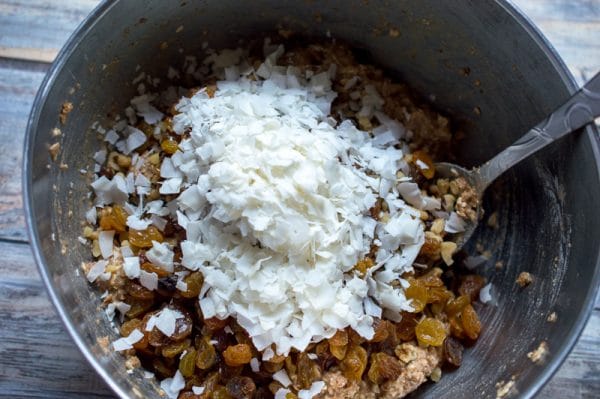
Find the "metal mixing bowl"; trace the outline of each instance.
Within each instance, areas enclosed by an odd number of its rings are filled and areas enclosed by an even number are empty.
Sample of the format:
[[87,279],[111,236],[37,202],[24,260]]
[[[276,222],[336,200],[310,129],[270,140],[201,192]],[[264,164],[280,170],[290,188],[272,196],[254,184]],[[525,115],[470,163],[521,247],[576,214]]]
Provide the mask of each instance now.
[[[89,258],[89,251],[77,242],[84,214],[89,207],[87,180],[78,171],[92,165],[91,157],[99,143],[89,128],[96,120],[107,125],[115,113],[123,109],[135,92],[136,66],[156,77],[165,77],[168,65],[179,66],[185,54],[200,54],[203,41],[215,48],[237,45],[238,40],[283,28],[317,37],[330,36],[350,42],[377,63],[405,81],[440,110],[459,121],[467,137],[458,149],[458,159],[467,166],[484,161],[517,138],[575,90],[573,79],[555,52],[528,20],[506,1],[392,1],[333,0],[320,2],[291,0],[197,1],[122,0],[102,3],[86,20],[62,50],[38,92],[29,121],[24,158],[25,201],[30,237],[41,273],[61,318],[81,351],[113,390],[121,397],[158,397],[155,383],[141,378],[141,372],[126,374],[121,355],[103,352],[95,340],[101,336],[117,337],[98,308],[99,296],[77,272],[80,262]],[[481,225],[468,249],[474,252],[477,241],[493,254],[488,266],[501,260],[503,268],[483,270],[498,289],[498,305],[479,308],[484,328],[479,342],[467,352],[462,368],[444,375],[440,384],[428,384],[417,392],[424,397],[496,397],[495,383],[514,378],[521,397],[531,397],[551,377],[574,344],[591,311],[599,279],[600,213],[594,204],[600,204],[599,149],[593,126],[572,135],[515,168],[496,184],[486,198],[485,208],[497,211],[499,228]],[[544,365],[534,365],[525,355],[545,339],[551,351]],[[535,282],[523,290],[514,281],[523,270],[533,273]],[[71,101],[75,107],[62,127],[58,120],[62,102]],[[61,147],[56,163],[49,160],[48,145],[59,140]],[[58,125],[64,134],[59,138],[52,137],[51,130]],[[559,315],[556,324],[545,321],[552,311]],[[66,171],[59,168],[60,162],[68,164]]]

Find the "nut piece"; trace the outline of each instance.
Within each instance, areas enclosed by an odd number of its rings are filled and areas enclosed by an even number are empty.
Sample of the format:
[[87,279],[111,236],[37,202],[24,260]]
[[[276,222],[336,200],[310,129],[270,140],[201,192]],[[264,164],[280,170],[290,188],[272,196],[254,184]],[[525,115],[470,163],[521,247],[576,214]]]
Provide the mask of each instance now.
[[444,231],[445,225],[445,220],[443,219],[439,218],[434,220],[430,229],[433,233],[441,236]]
[[538,364],[543,362],[549,352],[549,350],[548,345],[546,341],[542,341],[539,345],[537,349],[528,353],[527,356],[531,361]]
[[552,312],[547,318],[547,322],[553,323],[557,321],[558,317],[556,312]]
[[528,272],[521,272],[516,280],[516,283],[521,287],[525,287],[532,283],[533,281],[533,276]]
[[56,161],[58,154],[60,150],[60,143],[57,142],[49,146],[48,150],[51,157],[52,161]]
[[456,250],[458,245],[454,242],[448,241],[444,241],[446,242],[442,242],[440,253],[441,251],[441,256],[444,262],[449,266],[451,266],[454,262],[452,258],[452,256]]
[[61,107],[61,110],[59,116],[60,123],[64,125],[66,123],[68,114],[73,110],[73,104],[70,102],[64,102]]

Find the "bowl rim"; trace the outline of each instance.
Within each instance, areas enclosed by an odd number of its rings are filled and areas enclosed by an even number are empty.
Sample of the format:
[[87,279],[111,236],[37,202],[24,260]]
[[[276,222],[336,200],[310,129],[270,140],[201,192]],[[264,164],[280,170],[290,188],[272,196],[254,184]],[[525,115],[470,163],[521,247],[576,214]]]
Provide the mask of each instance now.
[[[119,1],[102,0],[80,24],[70,36],[60,51],[48,71],[39,88],[32,105],[25,132],[22,181],[25,218],[29,240],[37,267],[53,305],[67,331],[82,354],[95,371],[118,396],[125,399],[129,397],[126,391],[116,382],[89,348],[73,322],[54,286],[47,268],[35,220],[32,193],[32,179],[33,151],[36,128],[45,102],[57,76],[82,40],[89,34],[101,17],[109,12]],[[519,391],[522,398],[533,398],[559,369],[575,345],[593,311],[600,284],[600,246],[596,255],[594,274],[592,278],[592,287],[584,301],[584,306],[572,327],[567,339],[563,341],[560,347],[553,351],[553,360],[543,366],[543,371],[524,389]],[[551,63],[569,92],[574,93],[578,87],[573,76],[556,50],[535,24],[510,0],[494,0],[494,2],[512,17],[537,45]],[[583,129],[591,144],[598,174],[600,176],[600,141],[597,128],[591,124]]]

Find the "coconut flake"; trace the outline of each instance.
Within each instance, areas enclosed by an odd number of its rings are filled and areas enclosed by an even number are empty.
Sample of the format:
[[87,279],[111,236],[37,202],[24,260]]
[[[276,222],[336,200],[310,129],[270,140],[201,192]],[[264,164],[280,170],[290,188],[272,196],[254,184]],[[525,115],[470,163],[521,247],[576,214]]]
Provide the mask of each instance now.
[[95,225],[97,222],[97,214],[96,207],[94,206],[92,206],[86,213],[85,215],[86,221],[92,225]]
[[274,399],[285,399],[287,398],[287,394],[293,392],[289,389],[283,388],[280,388],[275,394]]
[[165,393],[169,399],[177,399],[181,390],[185,387],[185,380],[180,371],[178,369],[173,378],[168,378],[161,381],[160,386]]
[[250,366],[252,371],[256,373],[258,373],[260,370],[260,361],[256,358],[252,358],[250,361]]
[[128,196],[127,187],[125,179],[120,175],[115,175],[111,181],[104,176],[102,176],[91,184],[92,187],[96,196],[96,205],[99,206],[107,205],[115,203],[117,204],[121,204],[128,200]]
[[158,278],[157,274],[153,272],[149,273],[143,270],[139,270],[139,280],[141,285],[151,291],[156,290],[158,285]]
[[173,272],[173,262],[174,254],[173,252],[166,243],[161,243],[154,241],[152,243],[152,248],[146,252],[146,257],[154,264],[162,268],[168,272]]
[[123,258],[123,270],[128,278],[132,279],[140,277],[140,264],[139,257],[135,256],[128,256]]
[[94,282],[98,277],[102,275],[105,271],[108,261],[104,260],[99,260],[101,261],[98,261],[91,267],[86,275],[86,277],[90,283]]
[[282,384],[286,388],[292,384],[292,382],[284,368],[280,370],[273,374],[272,379]]
[[451,212],[448,219],[446,221],[444,230],[448,233],[452,234],[456,233],[460,233],[465,231],[465,221],[455,212]]
[[136,328],[126,337],[120,338],[113,342],[113,349],[116,351],[122,351],[132,349],[134,344],[140,341],[144,336],[144,335],[140,330]]
[[202,395],[205,391],[205,387],[201,386],[192,386],[192,392],[196,395]]
[[113,229],[108,231],[102,231],[99,233],[98,240],[99,245],[101,254],[104,259],[111,257],[113,253],[113,241],[115,233]]
[[311,384],[311,387],[307,390],[299,390],[298,393],[298,399],[311,399],[318,395],[323,389],[326,385],[324,381],[316,381]]
[[175,331],[177,318],[178,319],[186,317],[178,311],[165,307],[157,315],[153,315],[148,321],[146,325],[146,331],[151,331],[155,327],[160,331],[167,336],[172,336]]
[[164,181],[163,181],[159,191],[160,194],[178,194],[180,190],[181,185],[184,179],[180,178],[176,177],[177,178],[171,178]]
[[492,284],[488,282],[480,291],[479,296],[480,302],[486,304],[490,303],[495,305],[496,301],[494,293],[494,288]]

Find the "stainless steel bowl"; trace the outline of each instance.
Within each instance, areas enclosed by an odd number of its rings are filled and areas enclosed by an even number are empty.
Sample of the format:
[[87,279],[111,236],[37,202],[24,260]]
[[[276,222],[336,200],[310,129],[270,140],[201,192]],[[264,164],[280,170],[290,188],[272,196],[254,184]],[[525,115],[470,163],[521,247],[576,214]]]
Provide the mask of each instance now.
[[[58,312],[78,347],[105,381],[120,397],[158,397],[155,383],[141,378],[141,373],[126,374],[121,355],[103,352],[95,340],[102,336],[117,337],[98,308],[99,296],[77,272],[80,262],[88,258],[88,252],[77,243],[85,210],[89,207],[87,183],[78,170],[89,167],[98,141],[89,128],[95,121],[108,122],[114,112],[122,110],[136,90],[132,82],[138,65],[154,76],[164,77],[168,65],[179,66],[185,54],[200,54],[203,41],[212,47],[235,46],[239,40],[284,28],[315,37],[330,36],[350,42],[377,63],[404,80],[439,109],[461,123],[467,138],[457,150],[460,160],[468,166],[485,160],[523,133],[576,89],[573,80],[558,56],[531,23],[506,1],[393,1],[332,0],[320,2],[283,0],[162,1],[123,0],[102,3],[84,22],[62,50],[37,95],[29,121],[24,158],[25,203],[30,236],[41,273]],[[504,267],[485,271],[499,291],[498,305],[480,308],[484,329],[478,344],[469,350],[460,370],[445,374],[440,384],[428,384],[417,392],[424,397],[496,397],[495,383],[513,378],[520,397],[532,397],[552,375],[572,348],[590,313],[599,279],[600,213],[594,204],[600,203],[599,148],[595,129],[590,127],[550,147],[505,176],[486,197],[485,206],[498,212],[498,229],[482,225],[473,238],[470,251],[478,241],[493,254],[488,266],[500,260]],[[525,356],[545,339],[551,352],[544,365],[535,365]],[[516,275],[525,270],[536,276],[532,286],[521,290],[515,283]],[[59,125],[59,109],[65,100],[76,105],[64,126]],[[46,146],[59,140],[61,147],[57,162],[50,161]],[[559,315],[556,324],[545,321],[551,311]],[[60,126],[62,137],[52,138],[51,129]],[[68,164],[68,170],[59,169],[60,162]]]

